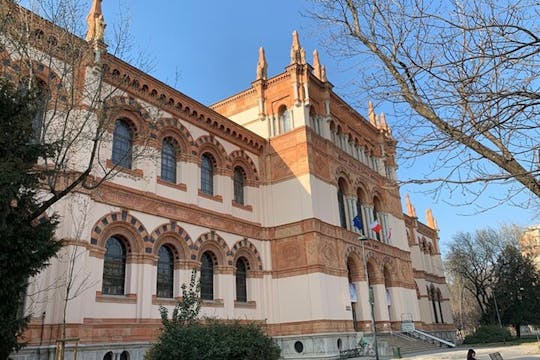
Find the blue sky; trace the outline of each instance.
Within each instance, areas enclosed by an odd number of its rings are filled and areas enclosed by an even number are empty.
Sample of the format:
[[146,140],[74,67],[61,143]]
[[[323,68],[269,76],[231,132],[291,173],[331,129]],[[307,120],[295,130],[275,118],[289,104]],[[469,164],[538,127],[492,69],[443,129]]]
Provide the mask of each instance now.
[[[343,98],[354,100],[350,95],[354,92],[348,81],[355,76],[348,63],[334,59],[321,45],[322,33],[307,15],[311,3],[301,0],[280,0],[188,1],[156,0],[152,2],[122,0],[123,12],[130,17],[131,36],[134,46],[130,57],[136,62],[139,56],[152,59],[153,67],[149,73],[204,104],[208,105],[249,87],[255,76],[258,48],[264,46],[267,58],[269,76],[280,73],[288,63],[292,30],[299,30],[301,44],[306,50],[308,61],[311,62],[313,49],[318,49],[322,63],[326,65],[328,80],[334,84],[334,90]],[[495,227],[502,223],[513,223],[524,226],[536,223],[535,212],[508,205],[501,205],[494,209],[480,213],[478,209],[489,205],[491,197],[504,195],[506,188],[495,188],[469,206],[451,206],[446,202],[461,203],[473,201],[471,197],[458,191],[450,192],[444,191],[435,196],[423,193],[431,189],[429,185],[416,186],[408,185],[401,190],[402,198],[408,192],[420,218],[423,222],[426,208],[431,207],[440,227],[441,245],[446,244],[457,231],[471,231],[488,226]],[[119,0],[104,0],[103,9],[109,33],[118,17]],[[401,165],[397,177],[406,178],[418,173],[429,172],[429,161],[418,161],[411,169]],[[523,195],[514,200],[518,203],[526,203],[527,197]],[[356,108],[360,113],[367,115],[367,104],[362,108]],[[377,113],[385,109],[385,104],[380,104]],[[386,118],[392,125],[392,117]]]

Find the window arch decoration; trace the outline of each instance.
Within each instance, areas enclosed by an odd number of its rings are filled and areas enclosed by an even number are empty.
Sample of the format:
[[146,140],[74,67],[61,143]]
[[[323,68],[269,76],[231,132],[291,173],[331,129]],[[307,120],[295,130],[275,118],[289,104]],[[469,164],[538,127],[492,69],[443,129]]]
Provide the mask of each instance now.
[[176,260],[196,260],[196,256],[191,249],[193,249],[193,242],[190,236],[184,229],[174,222],[171,222],[160,225],[153,230],[150,237],[153,241],[153,247],[152,254],[156,256],[160,246],[167,244],[174,252]]
[[235,262],[240,257],[245,257],[248,261],[248,271],[253,272],[262,271],[263,269],[262,260],[260,254],[257,249],[255,245],[246,238],[238,241],[232,246],[231,251],[231,255]]
[[194,250],[199,252],[197,258],[200,262],[200,258],[203,252],[208,250],[213,252],[215,256],[217,261],[216,265],[224,265],[233,266],[233,259],[231,255],[231,251],[223,238],[213,231],[211,231],[200,235],[194,243]]
[[231,168],[233,169],[237,166],[241,166],[246,173],[246,186],[259,186],[259,178],[257,168],[255,164],[249,155],[243,150],[236,150],[230,153],[228,162],[231,164]]
[[167,137],[171,137],[177,141],[180,151],[180,161],[186,161],[191,158],[193,153],[196,152],[196,147],[194,139],[188,129],[176,118],[160,118],[156,123],[158,133],[155,138],[162,140]]
[[[132,127],[135,144],[139,144],[140,140],[147,137],[148,127],[152,120],[152,119],[148,111],[139,103],[135,99],[122,96],[115,96],[106,100],[104,105],[106,110],[109,114],[109,119],[114,119],[125,118],[129,120]],[[157,138],[154,133],[152,138]],[[114,131],[113,127],[109,130]]]
[[226,175],[227,168],[230,174],[231,165],[225,149],[221,143],[213,136],[206,135],[198,138],[195,142],[197,149],[197,155],[199,159],[205,153],[209,153],[214,157],[216,170],[216,175]]
[[92,245],[95,245],[101,248],[105,248],[105,243],[110,236],[117,235],[123,236],[126,241],[126,248],[128,255],[131,253],[151,253],[153,245],[152,240],[143,224],[136,218],[126,211],[110,213],[104,216],[97,221],[93,227],[90,240]]
[[438,303],[438,307],[440,316],[440,322],[443,323],[444,323],[444,319],[443,314],[441,301],[443,300],[441,292],[439,288],[437,288],[436,291],[436,299]]
[[346,253],[345,269],[349,272],[350,279],[349,280],[353,282],[361,281],[365,280],[365,272],[362,258],[361,254],[357,250],[350,247]]

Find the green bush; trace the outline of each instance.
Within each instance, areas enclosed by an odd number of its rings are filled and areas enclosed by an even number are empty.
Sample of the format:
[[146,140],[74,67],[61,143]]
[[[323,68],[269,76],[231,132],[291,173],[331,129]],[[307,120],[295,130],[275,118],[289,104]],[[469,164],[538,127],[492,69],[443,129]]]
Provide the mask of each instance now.
[[280,358],[280,349],[274,341],[263,333],[260,327],[254,324],[240,324],[239,322],[225,323],[214,320],[208,320],[204,323],[195,322],[188,325],[172,324],[166,327],[158,340],[145,355],[145,360],[276,360]]
[[494,325],[485,325],[478,328],[474,334],[466,336],[466,337],[463,343],[466,344],[490,343],[497,342],[506,341],[511,339],[511,335],[508,329],[499,327]]

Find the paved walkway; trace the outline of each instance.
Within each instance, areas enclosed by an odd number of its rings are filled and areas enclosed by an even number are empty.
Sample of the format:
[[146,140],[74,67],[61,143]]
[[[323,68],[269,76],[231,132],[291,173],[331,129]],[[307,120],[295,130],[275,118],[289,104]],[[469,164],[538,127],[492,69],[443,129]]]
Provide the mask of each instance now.
[[[502,356],[504,360],[527,360],[540,359],[540,344],[536,343],[530,343],[521,345],[507,346],[474,347],[478,360],[490,360],[489,354],[496,352],[499,352]],[[459,348],[448,350],[438,351],[427,353],[417,354],[413,356],[404,356],[403,359],[428,360],[465,360],[468,349],[467,347],[459,347]]]
[[[536,360],[540,359],[540,344],[536,343],[530,343],[526,344],[509,346],[500,346],[472,347],[475,349],[477,356],[477,360],[490,360],[489,354],[496,352],[499,352],[502,356],[504,360]],[[427,360],[466,360],[468,348],[462,346],[454,349],[437,350],[413,355],[404,355],[402,359]],[[364,360],[368,359],[364,357],[355,359],[359,360]],[[381,357],[381,360],[389,358],[387,357]]]

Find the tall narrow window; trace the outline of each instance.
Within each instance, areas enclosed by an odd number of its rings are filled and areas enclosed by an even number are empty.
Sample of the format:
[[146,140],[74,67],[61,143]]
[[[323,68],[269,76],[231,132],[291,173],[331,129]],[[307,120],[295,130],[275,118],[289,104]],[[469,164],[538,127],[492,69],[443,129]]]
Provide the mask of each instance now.
[[115,126],[113,137],[112,162],[117,165],[130,169],[132,165],[132,155],[133,139],[133,135],[132,131],[130,127],[125,121],[121,120],[117,120]]
[[363,210],[362,201],[364,198],[364,194],[361,188],[357,188],[357,197],[356,206],[358,221],[358,225],[360,225],[360,232],[364,234],[366,234],[366,230],[367,230],[364,225],[363,216]]
[[436,298],[435,291],[433,287],[431,287],[430,290],[432,305],[434,313],[436,323],[439,323],[439,319],[437,310],[436,305]]
[[245,260],[243,258],[239,258],[236,263],[236,300],[239,302],[247,302],[247,280],[246,282],[247,269]]
[[242,168],[240,167],[235,167],[234,172],[234,201],[239,204],[243,205],[244,203],[244,184],[245,174]]
[[343,179],[339,179],[338,184],[338,190],[337,195],[340,224],[342,228],[346,228],[347,226],[345,210],[345,206],[344,187],[344,181]]
[[373,217],[373,220],[379,223],[381,230],[377,232],[375,232],[376,235],[376,239],[380,242],[382,238],[382,234],[384,230],[382,221],[380,218],[379,214],[380,204],[379,206],[379,201],[376,197],[374,200],[374,205],[372,213]]
[[201,276],[200,280],[201,292],[201,299],[206,300],[213,300],[214,298],[213,282],[214,282],[213,275],[214,277],[214,266],[212,257],[209,252],[205,252],[202,256],[201,261]]
[[201,159],[201,192],[211,195],[214,193],[213,184],[214,166],[212,157],[208,154],[204,154]]
[[174,183],[176,183],[177,175],[177,146],[172,138],[165,138],[162,143],[161,166],[161,179]]
[[39,143],[44,134],[43,134],[48,103],[50,99],[50,93],[47,84],[43,81],[37,78],[36,83],[36,92],[35,94],[36,98],[35,107],[36,105],[34,116],[32,120],[32,125],[34,137]]
[[441,298],[442,298],[441,293],[439,289],[437,289],[437,299],[439,311],[441,323],[444,323],[443,312],[442,313]]
[[108,239],[106,245],[106,249],[104,257],[103,279],[102,292],[103,294],[114,295],[123,295],[124,293],[126,258],[126,252],[125,247],[122,241],[116,237],[113,236]]
[[285,106],[282,106],[279,111],[279,124],[281,132],[282,134],[291,130],[291,124],[290,113]]
[[159,250],[158,256],[157,277],[157,297],[164,298],[172,298],[173,296],[174,263],[174,258],[172,253],[170,249],[165,246],[161,246]]

